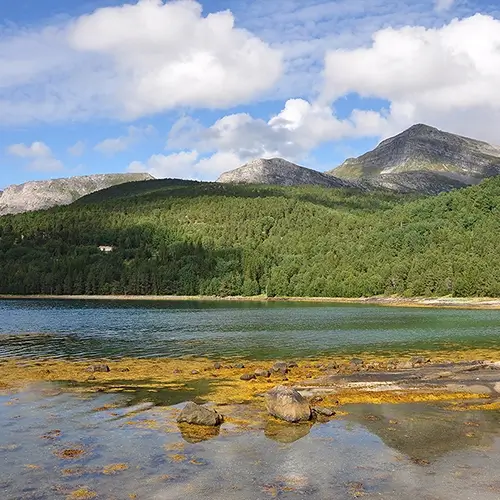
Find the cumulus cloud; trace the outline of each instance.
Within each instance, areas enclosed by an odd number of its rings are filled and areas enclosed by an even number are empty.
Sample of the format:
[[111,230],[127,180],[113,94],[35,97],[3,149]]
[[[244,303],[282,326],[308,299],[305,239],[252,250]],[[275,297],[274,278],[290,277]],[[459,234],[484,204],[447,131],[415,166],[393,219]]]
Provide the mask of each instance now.
[[134,4],[103,8],[65,23],[36,30],[24,30],[0,36],[0,56],[3,62],[0,72],[0,119],[5,123],[22,123],[38,120],[50,121],[101,116],[130,119],[179,107],[225,108],[251,101],[274,85],[282,73],[281,53],[247,31],[235,27],[233,15],[228,11],[213,13],[203,17],[201,5],[193,0],[176,0],[165,3],[161,0],[140,0]]
[[407,27],[399,29],[386,29],[375,33],[370,47],[351,50],[338,50],[327,53],[325,64],[323,97],[325,101],[331,102],[347,94],[356,93],[363,97],[385,99],[388,103],[388,113],[379,113],[378,120],[372,113],[370,120],[379,121],[378,128],[390,134],[416,122],[427,122],[449,130],[480,137],[499,142],[498,126],[500,114],[500,20],[484,15],[476,15],[462,20],[453,20],[450,24],[438,29],[428,29],[421,27]]
[[22,143],[10,145],[7,149],[7,153],[10,155],[29,160],[27,164],[27,169],[38,171],[54,171],[62,169],[63,167],[62,163],[54,157],[50,148],[43,142],[38,141],[31,144],[30,146]]
[[154,127],[150,125],[143,127],[129,126],[127,130],[127,134],[119,137],[106,139],[98,143],[93,149],[104,154],[111,155],[125,151],[145,137],[153,135],[156,131]]
[[201,157],[197,150],[183,151],[166,155],[161,154],[153,155],[145,162],[134,161],[128,166],[128,171],[133,172],[148,172],[156,178],[175,178],[208,180],[214,179],[224,171],[231,170],[241,165],[242,159],[233,153],[227,152],[219,152],[207,157]]

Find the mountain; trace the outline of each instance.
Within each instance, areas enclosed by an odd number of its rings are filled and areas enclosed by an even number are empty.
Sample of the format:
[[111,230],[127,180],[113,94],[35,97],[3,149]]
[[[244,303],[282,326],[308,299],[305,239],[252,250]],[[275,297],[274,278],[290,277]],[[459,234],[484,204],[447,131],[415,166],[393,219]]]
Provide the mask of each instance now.
[[396,136],[383,141],[374,150],[359,157],[346,160],[342,165],[326,173],[344,179],[352,179],[371,178],[385,175],[421,171],[432,172],[447,176],[464,184],[474,184],[485,178],[500,174],[500,147],[494,146],[484,142],[445,132],[423,124],[417,124]]
[[[316,186],[271,186],[183,181],[167,179],[123,184],[87,196],[68,206],[0,218],[0,293],[14,294],[219,295],[259,295],[278,296],[355,297],[379,295],[418,296],[500,296],[500,180],[500,176],[484,180],[478,185],[428,197],[402,195],[384,190],[362,191]],[[101,246],[110,247],[111,252],[101,252]]]
[[362,179],[357,181],[365,190],[384,189],[392,191],[401,194],[407,194],[414,193],[428,195],[436,195],[443,192],[448,192],[454,189],[465,188],[468,184],[452,177],[439,173],[427,171],[415,171],[409,172],[389,173]]
[[136,173],[126,174],[107,174],[84,176],[42,181],[33,181],[18,185],[11,185],[0,193],[0,215],[14,214],[50,208],[56,206],[67,205],[86,195],[115,185],[137,181],[150,180],[154,178],[148,174]]
[[314,185],[328,187],[352,187],[352,183],[335,177],[331,175],[327,175],[292,163],[280,158],[274,158],[272,159],[257,159],[246,164],[234,170],[222,174],[217,181],[220,183],[243,184],[261,184],[287,186]]

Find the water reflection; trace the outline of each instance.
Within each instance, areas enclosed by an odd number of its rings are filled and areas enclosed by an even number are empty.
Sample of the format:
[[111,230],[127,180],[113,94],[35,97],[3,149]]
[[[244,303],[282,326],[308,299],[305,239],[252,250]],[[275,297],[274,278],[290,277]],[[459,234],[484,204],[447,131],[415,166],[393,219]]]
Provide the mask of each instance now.
[[399,499],[404,498],[498,500],[500,493],[500,472],[497,465],[500,458],[499,419],[498,412],[451,412],[441,407],[418,405],[351,406],[347,417],[311,426],[286,426],[268,422],[259,412],[245,430],[235,423],[239,418],[249,420],[252,413],[247,407],[223,408],[223,413],[232,416],[220,429],[204,435],[175,423],[178,406],[160,408],[145,404],[127,408],[131,400],[122,395],[99,394],[82,396],[60,392],[52,386],[39,386],[34,390],[16,395],[0,397],[0,418],[2,422],[0,437],[0,469],[2,500],[70,498],[75,491],[95,492],[96,498],[123,499],[135,494],[139,498],[173,500],[191,498],[241,500],[275,498],[348,499],[363,493],[363,498]]

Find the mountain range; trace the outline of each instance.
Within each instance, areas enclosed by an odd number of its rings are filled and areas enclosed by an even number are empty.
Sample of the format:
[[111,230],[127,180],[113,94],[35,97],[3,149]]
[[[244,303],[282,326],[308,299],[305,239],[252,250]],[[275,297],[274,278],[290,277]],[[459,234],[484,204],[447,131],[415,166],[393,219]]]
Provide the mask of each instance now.
[[350,158],[338,167],[321,174],[278,158],[267,160],[256,160],[221,176],[217,181],[235,183],[291,185],[311,184],[336,187],[350,187],[365,190],[386,189],[401,193],[418,193],[432,195],[478,183],[485,178],[500,175],[500,148],[481,141],[456,135],[422,124],[413,126],[396,136],[383,141],[373,150],[357,158]]
[[[289,186],[312,185],[334,188],[352,188],[365,192],[385,190],[403,194],[410,193],[433,195],[480,183],[484,178],[500,175],[500,148],[484,142],[442,131],[424,124],[418,124],[397,135],[383,141],[373,150],[357,158],[349,158],[341,165],[324,173],[294,164],[282,158],[256,159],[234,170],[222,174],[216,182],[226,184],[251,184]],[[0,216],[50,208],[56,206],[70,204],[84,196],[120,184],[137,181],[150,181],[154,179],[150,174],[115,174],[95,175],[43,181],[28,182],[24,184],[10,186],[0,193]]]

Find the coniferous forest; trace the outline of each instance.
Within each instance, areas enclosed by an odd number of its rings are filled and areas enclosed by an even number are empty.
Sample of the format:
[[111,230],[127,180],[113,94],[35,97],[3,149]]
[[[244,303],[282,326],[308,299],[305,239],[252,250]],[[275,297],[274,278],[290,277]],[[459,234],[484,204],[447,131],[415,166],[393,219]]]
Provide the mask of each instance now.
[[[364,193],[352,190],[310,187],[247,186],[167,180],[130,183],[93,194],[67,207],[0,218],[0,293],[11,294],[243,295],[341,297],[354,297],[378,295],[423,296],[500,296],[500,178],[491,178],[476,186],[433,197],[421,197],[384,192]],[[111,245],[115,250],[108,253],[100,251],[100,245]]]

